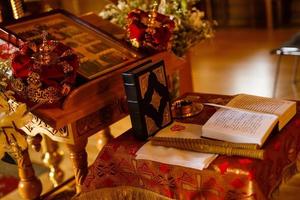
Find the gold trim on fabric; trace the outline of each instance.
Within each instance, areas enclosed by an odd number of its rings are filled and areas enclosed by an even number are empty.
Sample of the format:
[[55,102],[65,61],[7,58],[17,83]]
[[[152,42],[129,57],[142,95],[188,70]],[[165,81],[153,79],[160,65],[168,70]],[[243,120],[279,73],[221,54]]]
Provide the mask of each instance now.
[[97,189],[93,191],[85,193],[83,193],[78,196],[73,198],[73,200],[96,200],[94,199],[101,200],[115,200],[119,199],[134,200],[173,200],[169,198],[148,190],[134,187],[126,186],[117,186],[119,187],[105,188]]

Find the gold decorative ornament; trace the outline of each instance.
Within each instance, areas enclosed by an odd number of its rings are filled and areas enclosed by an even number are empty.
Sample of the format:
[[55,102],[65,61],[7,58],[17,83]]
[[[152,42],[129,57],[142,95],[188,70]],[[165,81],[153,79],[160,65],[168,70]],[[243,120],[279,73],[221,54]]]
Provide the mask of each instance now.
[[128,13],[127,20],[127,35],[128,39],[134,47],[141,48],[148,51],[163,51],[168,50],[171,46],[171,42],[172,34],[175,24],[173,20],[168,16],[158,13],[158,3],[155,1],[152,6],[151,10],[147,12],[140,9],[135,9]]
[[47,40],[47,32],[43,32],[42,44],[30,43],[25,43],[20,49],[20,51],[15,52],[12,59],[12,66],[13,78],[11,82],[11,88],[14,90],[21,101],[25,101],[29,100],[31,102],[41,104],[50,104],[58,102],[70,92],[72,86],[75,82],[76,78],[76,71],[79,65],[79,61],[78,57],[73,50],[58,41],[52,40]]

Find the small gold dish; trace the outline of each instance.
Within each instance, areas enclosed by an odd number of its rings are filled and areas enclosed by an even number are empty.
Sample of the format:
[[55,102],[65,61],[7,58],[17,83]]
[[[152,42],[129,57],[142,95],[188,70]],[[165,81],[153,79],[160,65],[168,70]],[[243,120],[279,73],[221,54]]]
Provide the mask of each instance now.
[[172,114],[173,118],[182,118],[191,117],[196,115],[200,113],[203,109],[203,104],[198,102],[194,102],[190,100],[186,99],[179,99],[181,100],[174,101],[172,104],[171,111],[172,109]]

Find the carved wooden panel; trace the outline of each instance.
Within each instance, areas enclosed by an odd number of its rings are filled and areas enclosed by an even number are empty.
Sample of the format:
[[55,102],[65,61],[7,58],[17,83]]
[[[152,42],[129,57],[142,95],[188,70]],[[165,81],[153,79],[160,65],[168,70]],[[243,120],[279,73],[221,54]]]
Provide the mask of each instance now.
[[78,136],[80,137],[84,135],[88,136],[96,131],[98,131],[119,120],[124,117],[128,114],[127,104],[124,96],[123,98],[119,98],[115,99],[108,104],[104,107],[99,110],[76,121],[76,131]]

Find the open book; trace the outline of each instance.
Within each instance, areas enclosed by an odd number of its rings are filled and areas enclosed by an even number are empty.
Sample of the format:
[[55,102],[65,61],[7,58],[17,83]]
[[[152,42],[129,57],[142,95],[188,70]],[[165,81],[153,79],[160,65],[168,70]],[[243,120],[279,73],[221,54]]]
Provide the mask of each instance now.
[[202,129],[202,136],[205,137],[232,142],[243,143],[253,143],[262,146],[272,131],[278,123],[278,129],[281,130],[296,113],[296,102],[262,97],[244,94],[240,94],[233,98],[226,106],[222,106],[214,104],[206,104],[208,105],[220,107],[204,125]]

